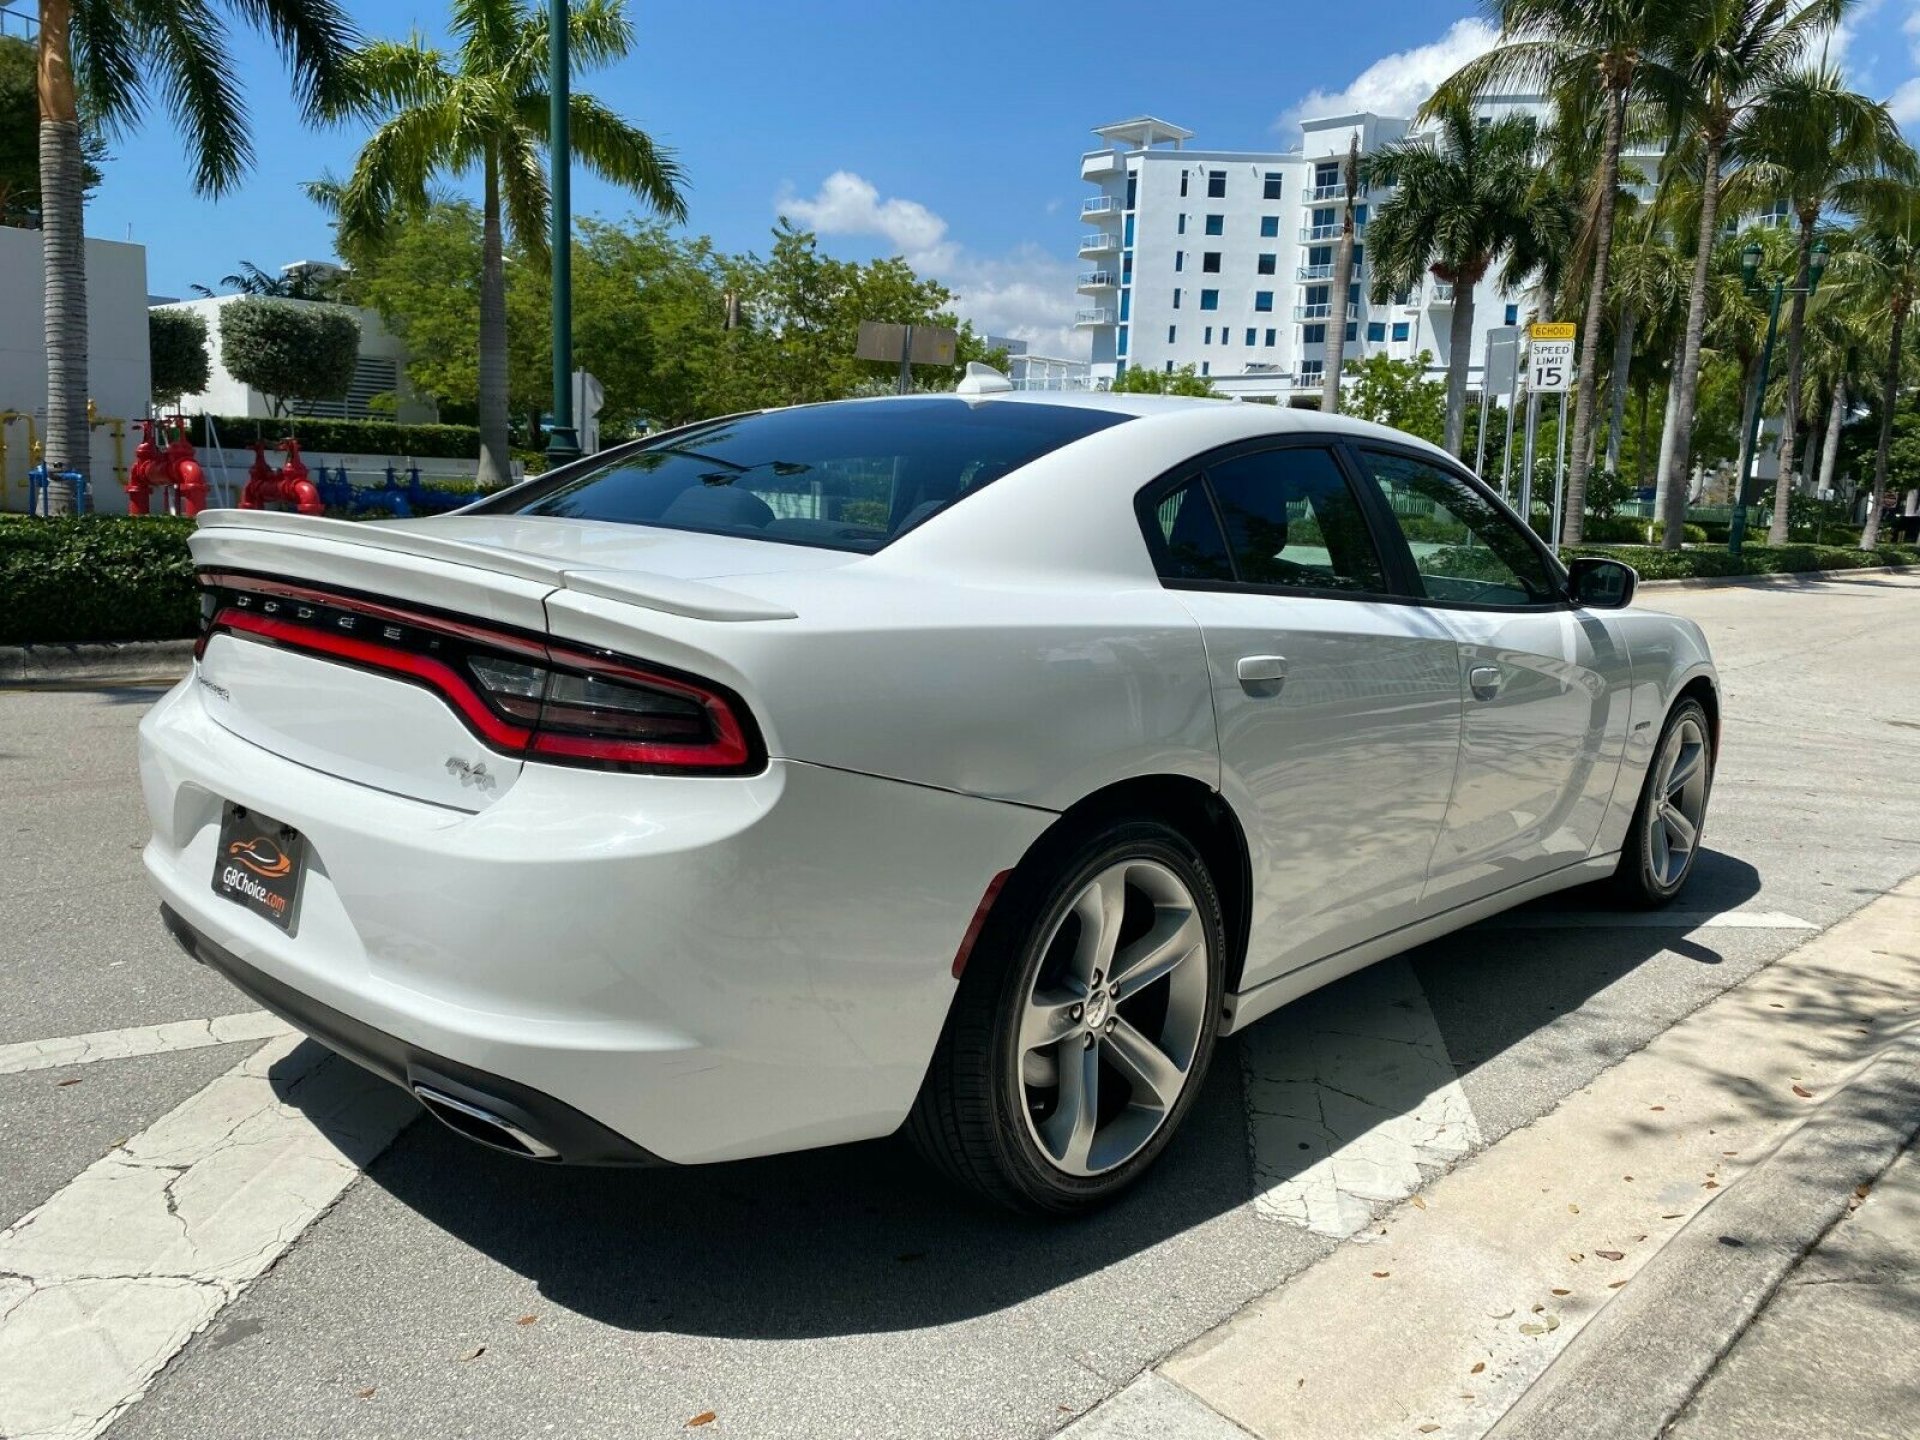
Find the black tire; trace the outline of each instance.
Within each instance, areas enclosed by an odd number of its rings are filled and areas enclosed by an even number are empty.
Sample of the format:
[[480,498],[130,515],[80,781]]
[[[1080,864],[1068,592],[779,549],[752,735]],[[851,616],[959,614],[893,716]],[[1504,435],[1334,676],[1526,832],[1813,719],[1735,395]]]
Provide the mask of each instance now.
[[[1000,1205],[1031,1213],[1065,1215],[1091,1210],[1118,1195],[1152,1164],[1178,1127],[1203,1086],[1219,1027],[1227,943],[1219,896],[1200,854],[1180,832],[1155,820],[1125,820],[1047,838],[1010,877],[969,958],[936,1051],[907,1123],[907,1135],[924,1158],[946,1175]],[[1068,909],[1096,878],[1129,860],[1164,867],[1185,886],[1204,937],[1204,953],[1194,950],[1183,964],[1205,963],[1205,997],[1183,1087],[1154,1132],[1130,1158],[1099,1174],[1071,1175],[1051,1161],[1028,1123],[1032,1102],[1018,1038],[1020,1024],[1043,963],[1056,965],[1074,925]],[[1122,1015],[1134,1004],[1155,1004],[1149,987],[1113,1006]],[[1195,1003],[1197,982],[1181,978],[1183,1004]],[[1144,913],[1151,924],[1157,913],[1149,900]],[[1086,1047],[1100,1056],[1108,1053],[1089,1039]],[[1131,899],[1126,922],[1138,928]]]
[[[1712,784],[1715,758],[1711,726],[1702,704],[1688,697],[1674,706],[1661,730],[1613,879],[1615,893],[1626,905],[1652,910],[1669,904],[1684,889],[1698,855]],[[1703,774],[1695,839],[1676,875],[1670,865],[1663,876],[1659,856],[1663,840],[1657,829],[1658,794],[1666,777],[1663,759],[1676,733],[1689,726],[1701,737]]]

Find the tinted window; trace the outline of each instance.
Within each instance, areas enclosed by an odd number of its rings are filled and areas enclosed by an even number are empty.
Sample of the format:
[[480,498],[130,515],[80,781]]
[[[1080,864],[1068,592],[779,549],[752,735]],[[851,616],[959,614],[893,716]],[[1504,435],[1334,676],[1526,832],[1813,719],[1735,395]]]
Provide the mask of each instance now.
[[1507,608],[1553,603],[1560,599],[1560,588],[1543,558],[1516,523],[1461,479],[1428,462],[1403,455],[1366,451],[1362,461],[1385,497],[1408,544],[1426,596],[1431,599]]
[[1250,584],[1383,593],[1387,587],[1358,503],[1330,451],[1314,448],[1287,448],[1247,454],[1210,466],[1207,473],[1224,525],[1238,580]]
[[1155,550],[1157,567],[1163,578],[1210,581],[1232,581],[1233,572],[1223,535],[1203,483],[1198,477],[1172,492],[1155,507],[1151,521],[1159,542]]
[[960,400],[932,397],[798,407],[729,419],[673,433],[572,476],[532,482],[475,508],[483,512],[559,516],[736,535],[870,552],[966,495],[1048,452],[1130,418],[1093,407]]

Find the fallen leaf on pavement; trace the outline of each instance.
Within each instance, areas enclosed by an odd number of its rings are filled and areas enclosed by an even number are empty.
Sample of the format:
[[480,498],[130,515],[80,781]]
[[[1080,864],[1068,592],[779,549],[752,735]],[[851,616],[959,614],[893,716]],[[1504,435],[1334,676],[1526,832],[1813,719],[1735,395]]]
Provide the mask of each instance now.
[[1497,1320],[1503,1320],[1511,1317],[1515,1312],[1510,1308],[1506,1310],[1498,1312],[1489,1312],[1489,1318]]
[[1567,1207],[1569,1212],[1576,1215],[1580,1213],[1579,1206],[1575,1203],[1569,1203]]
[[1575,1263],[1581,1263],[1584,1259],[1584,1254],[1579,1252],[1569,1253],[1569,1260]]
[[1549,1333],[1558,1329],[1561,1322],[1558,1316],[1553,1314],[1547,1314],[1544,1319],[1546,1329]]
[[1664,1111],[1665,1107],[1662,1105],[1654,1105],[1649,1108],[1655,1112]]
[[718,1418],[714,1411],[708,1410],[700,1413],[689,1420],[684,1428],[696,1428],[711,1424]]
[[1470,1374],[1481,1374],[1485,1369],[1485,1361],[1474,1363],[1470,1370]]
[[1719,1183],[1717,1180],[1709,1179],[1704,1184],[1702,1188],[1710,1189],[1719,1188]]
[[1662,1214],[1660,1218],[1664,1220],[1668,1220],[1678,1218],[1683,1218],[1684,1212],[1671,1212],[1673,1213]]
[[1543,1312],[1545,1308],[1543,1304],[1536,1303],[1530,1307],[1530,1313],[1537,1314]]
[[537,1322],[537,1315],[529,1313],[523,1315],[517,1319],[516,1324],[523,1326],[528,1326]]
[[1612,1261],[1619,1261],[1624,1259],[1624,1253],[1617,1250],[1598,1249],[1594,1253],[1600,1257]]
[[1630,1182],[1635,1178],[1631,1175],[1624,1175],[1623,1178],[1624,1181]]
[[1426,1434],[1437,1432],[1441,1427],[1436,1423],[1428,1422],[1417,1427],[1419,1433]]
[[1856,1186],[1853,1193],[1857,1198],[1864,1199],[1870,1194],[1871,1188],[1870,1184],[1863,1183]]
[[1555,1296],[1567,1296],[1572,1292],[1568,1289],[1555,1287],[1549,1292]]
[[63,1088],[81,1083],[85,1077],[77,1077],[63,1079],[56,1082],[56,1088]]
[[1791,1087],[1794,1094],[1802,1098],[1813,1098],[1812,1092],[1796,1083]]
[[486,1352],[486,1345],[482,1344],[473,1347],[459,1356],[459,1361],[468,1362],[478,1358]]
[[1388,1278],[1391,1272],[1381,1271],[1372,1272],[1373,1278]]
[[1546,1333],[1544,1326],[1538,1323],[1529,1322],[1521,1324],[1518,1328],[1520,1334],[1532,1336],[1538,1336]]
[[1411,1202],[1415,1208],[1423,1210],[1427,1209],[1427,1204],[1422,1196],[1416,1194],[1411,1197]]
[[1608,1288],[1613,1289],[1620,1288],[1630,1282],[1625,1279],[1621,1279],[1613,1282],[1609,1282]]
[[367,1387],[356,1392],[356,1398],[365,1399],[371,1398],[375,1395],[377,1387]]

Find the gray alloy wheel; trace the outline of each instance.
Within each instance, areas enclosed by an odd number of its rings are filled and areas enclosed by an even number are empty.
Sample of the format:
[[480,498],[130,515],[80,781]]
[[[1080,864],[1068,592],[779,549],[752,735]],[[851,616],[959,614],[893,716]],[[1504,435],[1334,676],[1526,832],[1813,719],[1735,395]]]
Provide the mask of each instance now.
[[1182,833],[1158,820],[1083,821],[1043,839],[1014,872],[981,931],[905,1131],[923,1156],[961,1183],[1010,1208],[1053,1214],[1081,1212],[1105,1202],[1145,1172],[1174,1134],[1202,1086],[1220,1021],[1227,943],[1220,899],[1202,858]]
[[1706,714],[1698,702],[1688,699],[1676,706],[1662,732],[1616,877],[1630,899],[1645,905],[1661,905],[1672,899],[1683,886],[1695,862],[1700,846],[1712,781],[1714,757]]

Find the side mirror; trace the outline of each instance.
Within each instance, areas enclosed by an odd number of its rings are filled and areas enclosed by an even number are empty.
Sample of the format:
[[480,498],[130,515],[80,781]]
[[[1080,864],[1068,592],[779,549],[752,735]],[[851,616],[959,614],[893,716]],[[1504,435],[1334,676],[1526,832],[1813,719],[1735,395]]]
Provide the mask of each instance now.
[[1637,572],[1624,562],[1600,557],[1580,556],[1572,559],[1569,565],[1569,586],[1572,599],[1580,606],[1597,609],[1619,609],[1630,605],[1639,582]]

